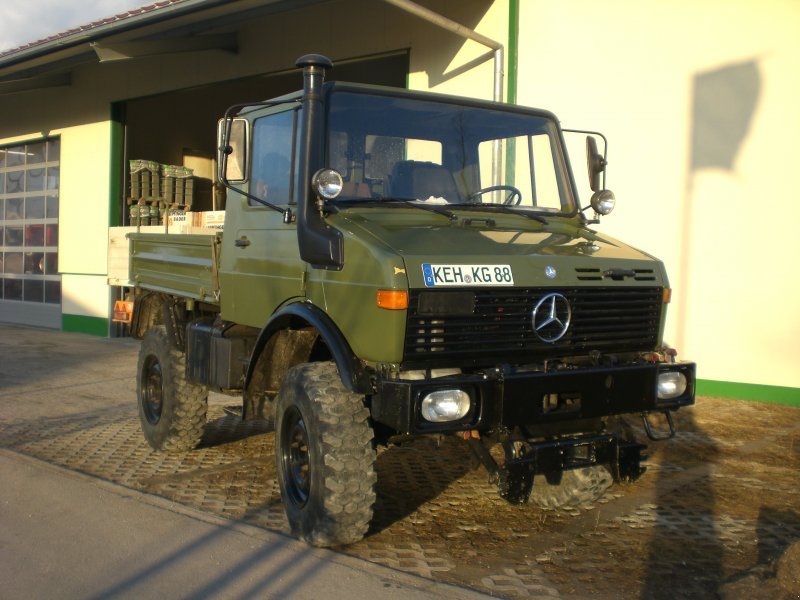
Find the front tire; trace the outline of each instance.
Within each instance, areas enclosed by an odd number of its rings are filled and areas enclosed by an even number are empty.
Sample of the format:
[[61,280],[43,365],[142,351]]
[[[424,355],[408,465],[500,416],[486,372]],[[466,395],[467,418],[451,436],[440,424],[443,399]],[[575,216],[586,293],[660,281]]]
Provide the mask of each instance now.
[[372,444],[373,432],[369,422],[369,410],[364,406],[363,397],[346,389],[341,382],[336,366],[332,363],[312,363],[297,365],[288,371],[276,400],[276,455],[278,479],[285,511],[293,534],[310,544],[317,546],[335,546],[357,542],[366,534],[373,513],[376,477],[374,466],[376,454]]
[[174,348],[170,342],[164,324],[148,330],[141,344],[137,370],[137,392],[139,417],[144,437],[152,448],[159,451],[173,453],[184,452],[195,448],[201,440],[207,413],[207,387],[186,381],[185,354]]

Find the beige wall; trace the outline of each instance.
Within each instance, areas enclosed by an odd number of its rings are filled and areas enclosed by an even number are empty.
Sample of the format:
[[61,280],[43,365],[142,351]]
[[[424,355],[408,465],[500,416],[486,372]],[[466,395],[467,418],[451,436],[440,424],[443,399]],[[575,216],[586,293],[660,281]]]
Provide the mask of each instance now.
[[[800,4],[789,0],[644,2],[571,0],[560,2],[521,0],[519,102],[554,109],[565,127],[598,128],[610,137],[609,187],[617,194],[618,208],[599,228],[665,259],[675,293],[668,324],[668,340],[679,347],[684,357],[697,360],[699,378],[800,387],[800,332],[798,248],[792,221],[796,210],[792,190],[800,136]],[[585,179],[582,157],[572,157],[577,179]],[[732,164],[724,163],[725,147],[731,148]],[[693,133],[702,138],[693,153]]]

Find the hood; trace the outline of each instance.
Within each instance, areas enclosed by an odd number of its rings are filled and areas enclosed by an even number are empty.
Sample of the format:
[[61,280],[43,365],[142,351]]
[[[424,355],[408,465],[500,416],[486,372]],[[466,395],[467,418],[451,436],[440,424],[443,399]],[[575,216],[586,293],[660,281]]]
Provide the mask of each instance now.
[[[368,244],[370,240],[401,256],[405,263],[410,287],[447,287],[476,285],[553,286],[580,284],[621,285],[666,285],[662,264],[648,254],[562,218],[546,217],[547,225],[520,215],[456,211],[460,219],[451,222],[444,216],[412,209],[396,208],[389,209],[375,208],[343,211],[338,215],[349,234],[362,238]],[[483,275],[497,270],[502,279],[498,282],[492,276],[485,283]]]

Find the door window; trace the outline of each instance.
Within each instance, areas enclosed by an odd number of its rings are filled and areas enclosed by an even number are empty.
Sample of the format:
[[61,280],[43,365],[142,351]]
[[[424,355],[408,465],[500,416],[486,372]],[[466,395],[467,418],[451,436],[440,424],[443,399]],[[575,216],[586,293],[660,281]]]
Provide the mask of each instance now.
[[[250,194],[276,205],[285,205],[291,203],[293,192],[292,180],[295,132],[297,110],[289,110],[256,119],[253,130],[253,146],[250,185]],[[250,198],[249,203],[252,207],[260,204]]]

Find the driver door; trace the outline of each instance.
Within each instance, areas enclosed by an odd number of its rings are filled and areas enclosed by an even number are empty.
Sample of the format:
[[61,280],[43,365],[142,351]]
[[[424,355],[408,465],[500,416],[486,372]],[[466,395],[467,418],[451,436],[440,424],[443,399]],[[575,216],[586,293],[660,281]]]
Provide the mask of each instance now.
[[[300,260],[295,223],[285,224],[281,213],[239,194],[231,193],[228,200],[237,204],[227,207],[226,222],[220,273],[221,286],[224,292],[221,298],[222,316],[225,320],[261,328],[276,309],[286,302],[304,295],[304,273],[307,265]],[[250,174],[246,183],[251,194],[277,206],[286,207],[292,204],[296,181],[296,156],[299,108],[281,106],[255,120],[252,127],[252,145]]]

